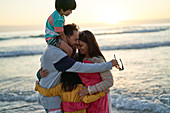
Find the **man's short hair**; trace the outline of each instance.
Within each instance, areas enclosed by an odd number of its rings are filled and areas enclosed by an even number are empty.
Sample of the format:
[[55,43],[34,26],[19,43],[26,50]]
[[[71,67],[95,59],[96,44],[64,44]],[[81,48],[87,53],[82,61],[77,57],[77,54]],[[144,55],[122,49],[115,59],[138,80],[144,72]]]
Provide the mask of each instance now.
[[64,26],[64,31],[65,35],[70,36],[74,35],[73,34],[73,31],[76,30],[77,32],[79,28],[76,24],[72,23],[73,24],[68,24]]

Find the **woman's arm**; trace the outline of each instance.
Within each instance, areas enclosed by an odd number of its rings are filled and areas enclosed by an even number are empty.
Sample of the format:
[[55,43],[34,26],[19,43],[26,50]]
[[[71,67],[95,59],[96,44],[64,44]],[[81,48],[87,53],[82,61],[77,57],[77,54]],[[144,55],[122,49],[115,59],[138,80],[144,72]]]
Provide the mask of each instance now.
[[[88,90],[89,94],[93,94],[99,92],[108,90],[109,88],[113,86],[113,77],[111,71],[103,71],[105,72],[100,72],[100,74],[102,81],[92,86],[88,86]],[[103,58],[101,57],[92,57],[94,58],[90,59],[91,62],[96,63],[100,63],[105,62]]]
[[104,71],[106,72],[101,72],[100,74],[102,81],[92,86],[88,86],[88,90],[89,94],[94,94],[94,93],[103,91],[107,90],[111,87],[113,86],[113,77],[111,72],[109,71]]

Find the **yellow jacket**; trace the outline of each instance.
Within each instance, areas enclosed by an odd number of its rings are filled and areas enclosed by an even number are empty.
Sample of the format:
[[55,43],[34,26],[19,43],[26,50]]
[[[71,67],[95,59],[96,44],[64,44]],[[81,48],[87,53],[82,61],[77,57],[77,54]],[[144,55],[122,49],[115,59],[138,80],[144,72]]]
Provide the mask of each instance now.
[[[48,89],[46,89],[40,86],[41,85],[36,85],[35,90],[36,91],[37,91],[41,94],[45,96],[51,97],[59,95],[61,96],[62,102],[80,102],[82,101],[81,99],[81,95],[80,97],[78,91],[82,89],[81,86],[83,86],[82,84],[78,84],[76,89],[75,89],[70,92],[65,92],[65,91],[61,89],[62,83],[61,83],[55,87]],[[98,99],[106,95],[105,94],[104,92],[100,92],[94,95],[88,95],[83,98],[83,101],[86,103],[90,103],[97,100]],[[86,113],[86,109],[83,109],[79,111],[71,112],[72,113]],[[69,112],[63,112],[66,113],[71,113]]]

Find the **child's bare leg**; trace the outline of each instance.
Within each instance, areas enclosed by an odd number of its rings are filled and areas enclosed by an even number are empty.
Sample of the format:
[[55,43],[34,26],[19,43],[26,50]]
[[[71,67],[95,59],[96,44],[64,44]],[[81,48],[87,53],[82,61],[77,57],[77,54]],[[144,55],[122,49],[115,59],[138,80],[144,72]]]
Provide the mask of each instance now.
[[61,45],[60,43],[59,48],[66,52],[69,57],[70,55],[70,58],[73,52],[73,50],[66,42],[62,41],[61,40]]

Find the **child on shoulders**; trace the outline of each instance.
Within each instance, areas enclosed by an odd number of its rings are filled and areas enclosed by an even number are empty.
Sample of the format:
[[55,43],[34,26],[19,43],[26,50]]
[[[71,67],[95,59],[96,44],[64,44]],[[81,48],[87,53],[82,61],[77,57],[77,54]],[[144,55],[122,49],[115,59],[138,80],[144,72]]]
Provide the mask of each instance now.
[[64,16],[67,16],[71,14],[73,9],[74,11],[76,7],[76,3],[75,0],[56,0],[55,3],[55,9],[56,9],[48,18],[47,23],[46,21],[45,35],[45,39],[47,43],[47,44],[55,46],[60,48],[65,51],[68,55],[69,56],[71,56],[73,51],[71,47],[69,46],[67,42],[68,42],[65,33],[64,35],[64,30],[63,25],[64,27],[65,20]]

